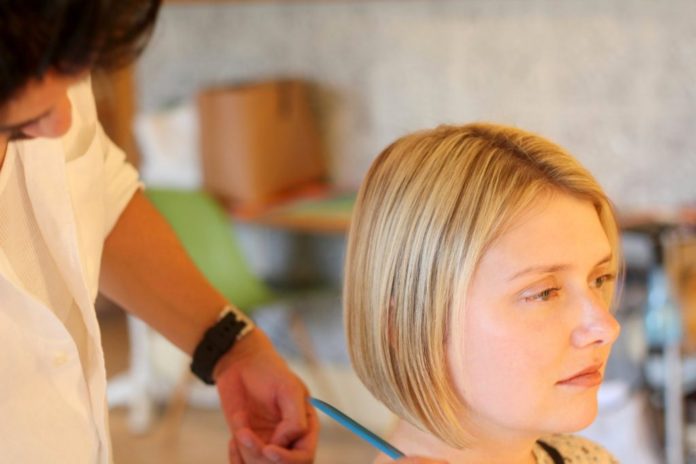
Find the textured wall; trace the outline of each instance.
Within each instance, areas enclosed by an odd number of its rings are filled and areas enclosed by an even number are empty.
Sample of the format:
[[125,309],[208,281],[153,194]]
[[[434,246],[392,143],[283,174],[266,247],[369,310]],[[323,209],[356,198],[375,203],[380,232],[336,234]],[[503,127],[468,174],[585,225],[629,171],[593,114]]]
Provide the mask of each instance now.
[[486,120],[508,123],[539,132],[569,148],[597,177],[622,209],[677,205],[696,200],[696,2],[685,0],[655,1],[519,0],[331,1],[323,2],[265,2],[195,6],[170,5],[165,8],[156,34],[138,69],[142,108],[151,109],[188,97],[206,84],[284,76],[304,77],[312,82],[334,179],[340,185],[357,185],[372,159],[388,142],[408,131],[447,122]]

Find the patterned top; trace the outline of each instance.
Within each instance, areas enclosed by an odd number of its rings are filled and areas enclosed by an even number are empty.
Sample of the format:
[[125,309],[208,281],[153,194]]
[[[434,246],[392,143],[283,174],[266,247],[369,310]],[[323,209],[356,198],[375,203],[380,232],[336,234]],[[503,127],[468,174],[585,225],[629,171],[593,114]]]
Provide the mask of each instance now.
[[[601,446],[583,437],[572,435],[549,435],[540,440],[549,445],[557,450],[563,458],[565,464],[619,464],[619,461]],[[552,457],[538,444],[533,449],[537,464],[554,464]]]

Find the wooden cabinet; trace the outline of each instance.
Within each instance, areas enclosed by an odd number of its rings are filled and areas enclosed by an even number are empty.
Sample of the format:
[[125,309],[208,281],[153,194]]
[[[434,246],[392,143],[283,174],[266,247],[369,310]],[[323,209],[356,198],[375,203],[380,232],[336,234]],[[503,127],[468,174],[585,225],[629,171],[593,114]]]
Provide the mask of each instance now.
[[108,136],[120,147],[126,152],[128,161],[138,167],[139,155],[132,131],[135,112],[135,88],[133,66],[128,67],[114,72],[107,72],[99,70],[94,71],[92,75],[92,82],[99,118]]

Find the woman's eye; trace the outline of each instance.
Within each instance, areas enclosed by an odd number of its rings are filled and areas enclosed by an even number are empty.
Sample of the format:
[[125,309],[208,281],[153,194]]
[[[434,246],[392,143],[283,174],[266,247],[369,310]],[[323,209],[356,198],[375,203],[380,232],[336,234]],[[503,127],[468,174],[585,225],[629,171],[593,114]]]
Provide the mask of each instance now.
[[536,301],[547,301],[554,297],[558,294],[560,288],[548,288],[535,294],[525,297],[525,301],[531,302]]
[[594,284],[596,288],[602,288],[605,284],[610,282],[614,280],[616,275],[608,273],[596,278]]

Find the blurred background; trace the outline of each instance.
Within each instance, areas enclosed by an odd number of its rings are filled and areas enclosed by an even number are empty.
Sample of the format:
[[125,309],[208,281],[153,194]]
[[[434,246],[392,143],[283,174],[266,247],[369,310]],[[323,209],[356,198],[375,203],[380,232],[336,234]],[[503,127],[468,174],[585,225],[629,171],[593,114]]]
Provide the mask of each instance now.
[[[224,217],[232,242],[224,245],[242,254],[231,259],[256,289],[246,308],[309,383],[312,391],[384,435],[392,422],[389,414],[366,393],[350,372],[341,325],[340,291],[343,253],[353,194],[372,160],[391,140],[411,131],[447,123],[490,121],[518,126],[541,134],[569,149],[597,178],[617,206],[623,226],[628,275],[616,313],[624,326],[600,394],[601,415],[586,433],[628,463],[696,463],[696,405],[691,398],[696,386],[696,369],[692,357],[696,343],[696,246],[693,239],[696,195],[696,3],[684,0],[661,2],[633,0],[445,0],[181,1],[166,2],[150,45],[134,68],[93,78],[102,121],[113,138],[126,149],[163,212],[180,210],[178,194],[205,196]],[[225,462],[226,429],[210,393],[185,376],[184,359],[105,300],[100,304],[109,376],[113,376],[110,397],[116,462],[144,462],[165,457],[174,462]],[[369,462],[373,455],[368,446],[326,422],[317,463]],[[207,221],[173,217],[183,235]],[[198,265],[214,268],[203,254]]]

